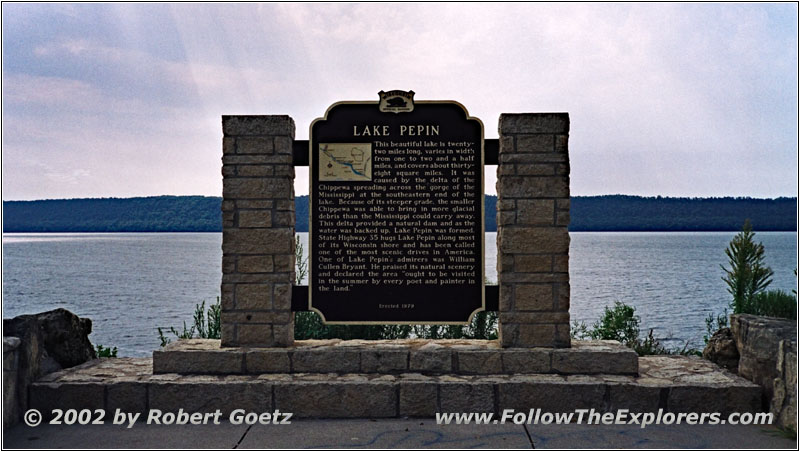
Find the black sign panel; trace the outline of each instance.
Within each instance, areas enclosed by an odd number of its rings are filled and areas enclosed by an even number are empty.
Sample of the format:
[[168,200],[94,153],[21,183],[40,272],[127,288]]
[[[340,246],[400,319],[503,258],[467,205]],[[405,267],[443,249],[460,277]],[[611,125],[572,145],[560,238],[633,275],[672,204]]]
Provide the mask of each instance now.
[[483,126],[479,119],[469,117],[464,107],[455,102],[413,101],[413,92],[394,91],[381,94],[381,102],[340,102],[329,108],[325,117],[312,122],[310,133],[310,205],[309,308],[320,313],[326,323],[467,323],[475,312],[484,309],[483,202]]

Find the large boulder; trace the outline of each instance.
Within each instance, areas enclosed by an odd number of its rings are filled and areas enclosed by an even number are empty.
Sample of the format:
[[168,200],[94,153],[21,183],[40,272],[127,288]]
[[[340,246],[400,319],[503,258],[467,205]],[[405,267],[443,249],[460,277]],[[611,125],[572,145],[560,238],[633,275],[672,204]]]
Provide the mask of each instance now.
[[739,375],[757,384],[763,388],[763,408],[768,409],[772,400],[774,389],[774,380],[779,377],[778,372],[778,359],[780,341],[796,342],[797,330],[797,321],[746,314],[731,315],[731,329],[740,355],[738,371]]
[[66,368],[75,366],[96,358],[96,352],[88,337],[92,330],[91,319],[81,318],[63,308],[37,314],[19,316],[12,319],[3,319],[4,337],[15,337],[20,340],[14,350],[16,365],[16,392],[19,396],[15,407],[4,407],[4,412],[23,413],[27,408],[27,389],[29,384],[46,374]]
[[92,323],[90,319],[81,318],[65,309],[57,309],[50,311],[29,315],[23,315],[10,319],[3,319],[4,335],[18,337],[29,352],[30,362],[38,362],[42,374],[84,363],[89,360],[96,358],[95,350],[88,338],[92,330]]
[[730,329],[726,327],[719,330],[712,335],[703,351],[703,357],[715,363],[724,368],[726,368],[736,374],[740,357],[736,345],[736,341]]
[[783,340],[779,342],[778,359],[776,369],[778,374],[773,383],[774,394],[771,403],[771,411],[775,416],[775,423],[785,428],[790,428],[795,431],[797,430],[797,387],[798,369],[797,344],[793,341]]

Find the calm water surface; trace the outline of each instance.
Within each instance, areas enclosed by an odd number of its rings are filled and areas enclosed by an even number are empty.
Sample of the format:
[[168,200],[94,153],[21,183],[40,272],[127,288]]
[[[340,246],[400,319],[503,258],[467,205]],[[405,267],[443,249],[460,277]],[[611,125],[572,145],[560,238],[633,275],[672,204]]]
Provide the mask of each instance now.
[[[121,356],[146,356],[159,346],[156,328],[191,322],[194,306],[201,301],[211,302],[218,296],[221,277],[221,233],[116,233],[112,234],[3,234],[3,318],[62,307],[93,320],[92,343],[117,346]],[[634,306],[641,318],[643,329],[653,328],[656,336],[677,347],[687,341],[696,346],[701,345],[706,314],[721,312],[729,301],[719,264],[726,263],[724,250],[735,232],[717,233],[571,233],[570,262],[572,318],[590,323],[597,319],[605,306],[619,300]],[[759,232],[755,237],[765,245],[767,262],[775,272],[772,288],[790,290],[796,287],[797,233]],[[486,276],[496,282],[496,233],[486,233]],[[307,234],[301,233],[301,241],[306,244]]]

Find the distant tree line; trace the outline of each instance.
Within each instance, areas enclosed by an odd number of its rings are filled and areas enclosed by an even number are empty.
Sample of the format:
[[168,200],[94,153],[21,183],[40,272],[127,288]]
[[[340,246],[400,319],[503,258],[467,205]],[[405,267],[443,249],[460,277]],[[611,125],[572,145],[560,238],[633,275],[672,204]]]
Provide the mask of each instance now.
[[[676,198],[609,195],[603,196],[575,197],[571,199],[571,231],[738,231],[746,218],[750,219],[755,231],[797,231],[797,198],[758,199],[750,198]],[[197,196],[158,196],[156,197],[72,199],[25,201],[3,201],[3,232],[221,232],[221,198]],[[297,232],[308,232],[308,195],[295,198]],[[485,231],[496,231],[496,196],[485,195]]]

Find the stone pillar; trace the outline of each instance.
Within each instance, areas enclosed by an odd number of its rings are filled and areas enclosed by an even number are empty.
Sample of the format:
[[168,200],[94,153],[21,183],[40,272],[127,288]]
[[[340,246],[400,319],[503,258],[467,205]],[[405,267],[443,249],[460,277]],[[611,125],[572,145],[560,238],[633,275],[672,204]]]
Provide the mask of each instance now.
[[569,117],[567,113],[502,114],[499,123],[500,150],[498,169],[497,233],[499,301],[499,333],[502,347],[570,347],[569,300],[569,238],[568,231],[570,202],[568,145]]
[[223,155],[222,159],[223,191],[222,211],[223,215],[221,307],[222,346],[256,346],[271,347],[292,345],[294,336],[291,293],[294,276],[294,244],[295,228],[292,145],[295,131],[294,121],[289,116],[223,116]]

